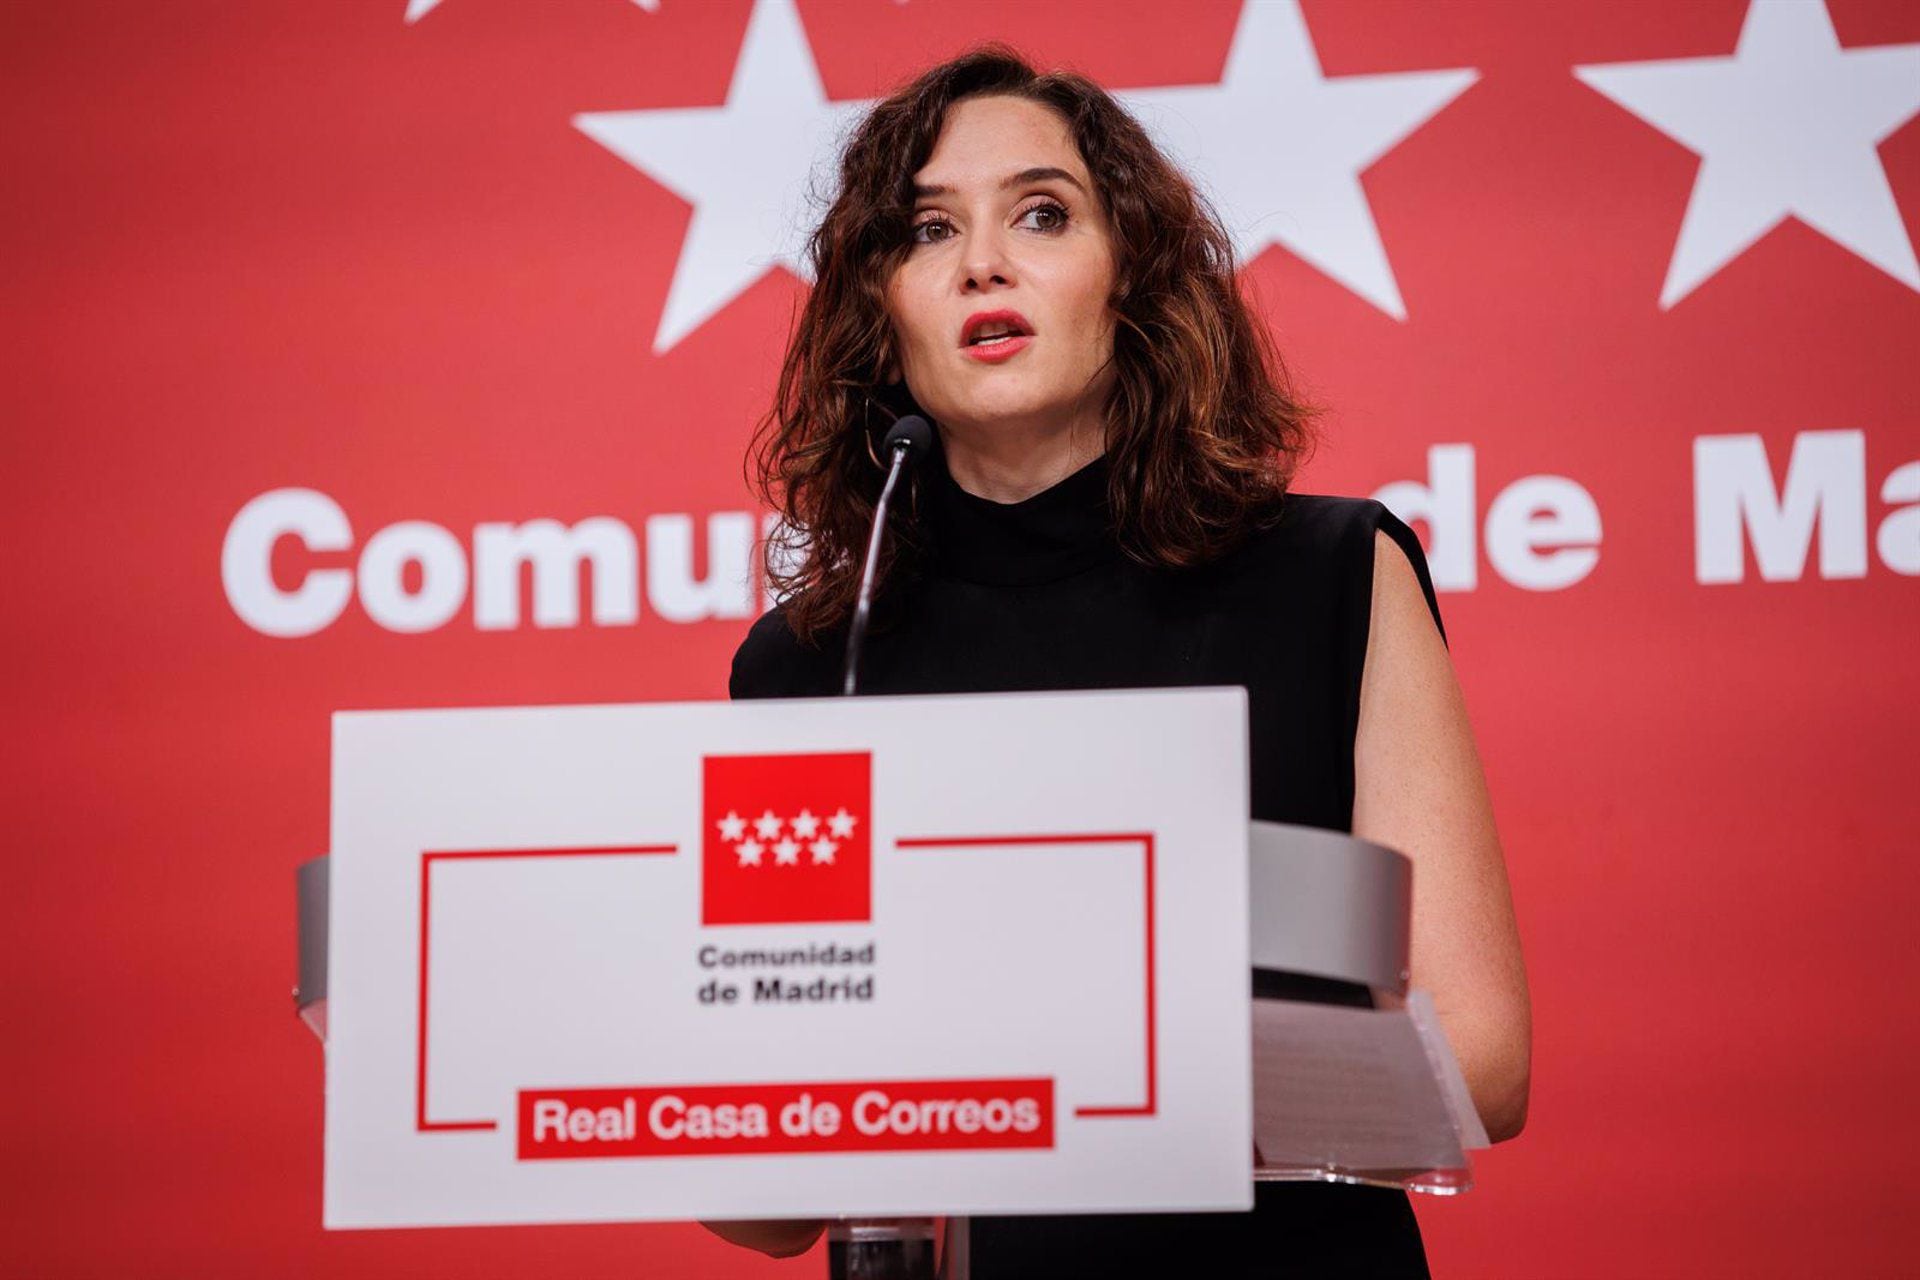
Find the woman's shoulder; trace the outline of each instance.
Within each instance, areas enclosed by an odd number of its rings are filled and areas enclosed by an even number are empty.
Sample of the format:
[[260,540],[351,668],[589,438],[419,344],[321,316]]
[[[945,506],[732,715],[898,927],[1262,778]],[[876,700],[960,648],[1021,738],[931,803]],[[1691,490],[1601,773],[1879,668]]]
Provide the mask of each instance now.
[[1384,533],[1409,560],[1437,625],[1440,614],[1424,550],[1417,534],[1378,499],[1288,491],[1267,513],[1254,531],[1228,560],[1237,569],[1267,582],[1280,575],[1294,593],[1324,593],[1329,606],[1341,599],[1355,609],[1365,608],[1371,596],[1379,536]]
[[1284,568],[1346,577],[1373,547],[1375,531],[1384,529],[1397,539],[1401,530],[1414,537],[1384,504],[1374,499],[1289,491],[1273,502],[1257,509],[1249,520],[1245,536],[1222,561],[1225,566],[1267,572]]
[[1288,491],[1277,503],[1277,516],[1271,508],[1263,533],[1285,544],[1328,550],[1370,542],[1375,530],[1383,529],[1398,536],[1393,526],[1412,532],[1378,499]]
[[729,680],[729,697],[736,699],[826,695],[834,691],[833,680],[836,664],[831,645],[802,640],[791,627],[785,606],[777,604],[756,620],[734,654]]

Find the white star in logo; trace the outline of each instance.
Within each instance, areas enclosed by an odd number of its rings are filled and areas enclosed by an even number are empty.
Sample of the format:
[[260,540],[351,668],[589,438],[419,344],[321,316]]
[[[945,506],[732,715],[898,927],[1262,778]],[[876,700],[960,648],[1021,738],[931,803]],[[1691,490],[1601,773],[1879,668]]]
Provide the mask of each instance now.
[[850,836],[857,820],[842,807],[828,819],[828,826],[832,835],[837,838],[844,839]]
[[752,865],[756,866],[761,865],[761,857],[764,850],[759,841],[752,839],[748,839],[738,845],[736,850],[739,860],[738,865],[743,866]]
[[1364,171],[1477,80],[1477,70],[1458,69],[1324,77],[1297,0],[1246,0],[1241,13],[1220,84],[1122,90],[1117,96],[1207,190],[1233,238],[1239,265],[1246,266],[1270,244],[1280,243],[1379,309],[1401,320],[1407,313],[1361,182]]
[[1825,6],[1817,0],[1752,0],[1733,55],[1574,67],[1577,78],[1702,157],[1658,304],[1663,310],[1674,305],[1790,215],[1912,288],[1920,291],[1920,268],[1877,151],[1877,144],[1920,111],[1920,43],[1842,50]]
[[730,811],[717,823],[720,830],[722,840],[726,842],[736,842],[741,839],[745,831],[746,823],[736,812]]
[[768,809],[753,823],[759,837],[763,840],[771,840],[779,835],[784,821]]
[[812,839],[817,833],[820,819],[804,808],[792,821],[791,825],[795,834],[803,839]]
[[784,865],[797,864],[798,856],[801,846],[790,838],[783,838],[774,847],[777,865]]
[[833,862],[837,846],[831,839],[823,837],[813,841],[810,847],[813,864],[829,864]]
[[572,122],[584,133],[694,206],[653,345],[656,354],[666,351],[779,264],[808,282],[812,280],[803,247],[812,214],[804,202],[815,161],[834,157],[841,136],[872,100],[827,101],[803,26],[791,0],[755,0],[724,106],[579,113]]
[[[442,0],[408,0],[404,21],[411,24],[438,7]],[[658,12],[660,0],[632,0],[640,7],[649,12]]]

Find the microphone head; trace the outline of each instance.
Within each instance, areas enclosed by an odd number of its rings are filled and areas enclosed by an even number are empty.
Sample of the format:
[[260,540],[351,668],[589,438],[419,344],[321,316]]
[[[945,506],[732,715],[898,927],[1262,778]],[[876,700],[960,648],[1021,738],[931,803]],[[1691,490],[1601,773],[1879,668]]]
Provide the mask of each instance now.
[[931,424],[922,415],[910,414],[896,420],[884,438],[883,449],[890,454],[901,451],[907,452],[909,462],[924,456],[932,446],[934,433]]

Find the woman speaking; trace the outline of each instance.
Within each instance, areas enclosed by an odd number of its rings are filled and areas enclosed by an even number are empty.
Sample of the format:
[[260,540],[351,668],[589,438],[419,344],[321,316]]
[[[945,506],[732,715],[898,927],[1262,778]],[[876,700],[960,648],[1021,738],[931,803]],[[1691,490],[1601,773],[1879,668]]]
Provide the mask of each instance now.
[[[1293,396],[1281,361],[1237,285],[1230,239],[1191,183],[1105,90],[1078,74],[1040,74],[1004,45],[986,45],[929,70],[873,108],[844,147],[837,195],[809,242],[816,283],[797,325],[754,454],[759,490],[784,519],[768,560],[780,605],[757,621],[733,660],[732,697],[832,696],[885,469],[880,442],[897,414],[918,413],[936,425],[933,447],[893,506],[861,669],[862,691],[877,694],[1239,684],[1249,691],[1251,817],[1346,831],[1399,849],[1414,861],[1411,980],[1433,994],[1479,1113],[1495,1141],[1521,1130],[1529,1097],[1529,1006],[1509,888],[1484,781],[1418,538],[1377,501],[1290,492],[1310,441],[1310,409]],[[974,1277],[1152,1274],[1151,1259],[1178,1256],[1187,1275],[1426,1275],[1423,1244],[1404,1192],[1326,1183],[1258,1183],[1251,1213],[973,1218],[970,1247]],[[783,1257],[809,1247],[820,1221],[710,1223],[728,1239]]]

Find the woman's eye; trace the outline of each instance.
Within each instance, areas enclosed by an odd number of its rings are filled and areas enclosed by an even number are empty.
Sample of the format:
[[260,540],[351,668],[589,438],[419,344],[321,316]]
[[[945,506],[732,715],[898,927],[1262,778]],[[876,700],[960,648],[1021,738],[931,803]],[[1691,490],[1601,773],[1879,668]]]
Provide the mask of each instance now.
[[1064,226],[1068,220],[1068,213],[1064,206],[1052,201],[1045,201],[1031,207],[1022,214],[1023,219],[1038,214],[1046,214],[1055,220],[1041,225],[1036,229],[1046,231],[1054,231]]
[[[1047,219],[1036,225],[1034,229],[1050,233],[1062,229],[1070,217],[1065,207],[1054,201],[1045,201],[1028,208],[1020,216],[1020,221],[1025,221],[1037,214],[1047,215]],[[949,238],[953,227],[945,218],[932,218],[913,225],[911,238],[914,243],[933,243]],[[948,234],[935,237],[930,234],[933,228],[944,228]]]

